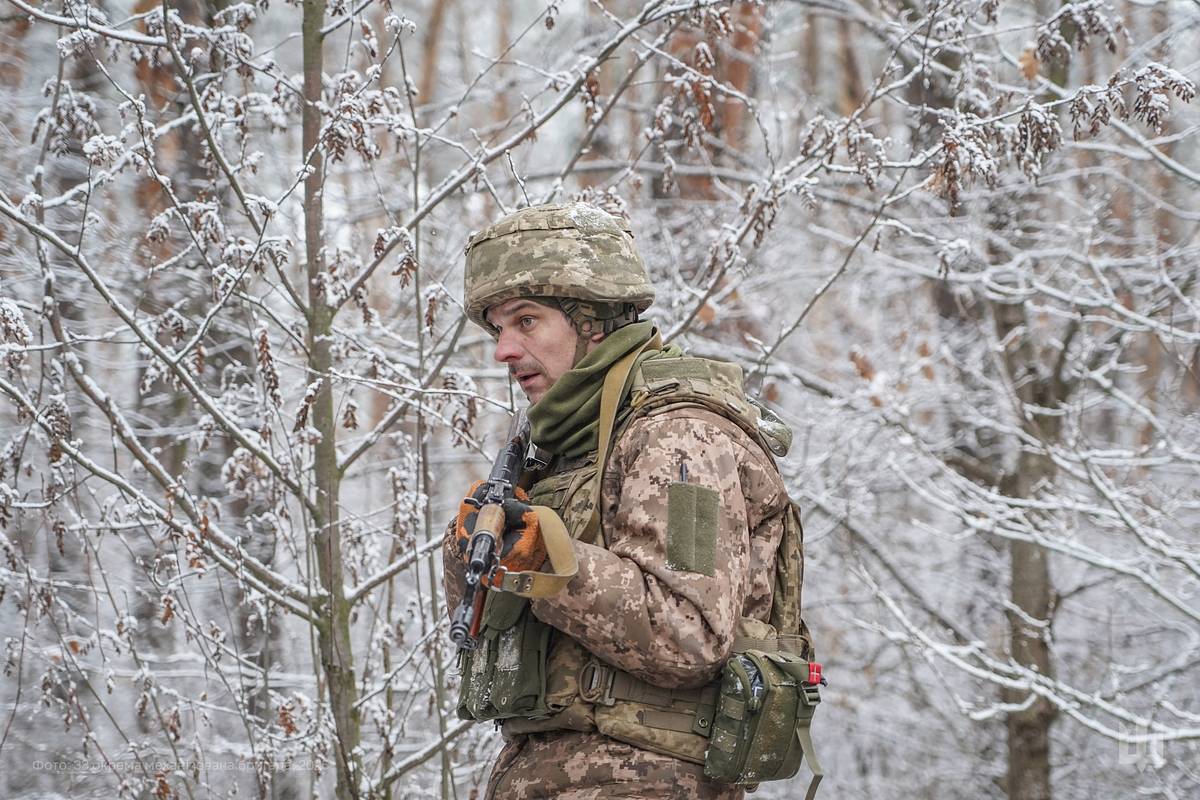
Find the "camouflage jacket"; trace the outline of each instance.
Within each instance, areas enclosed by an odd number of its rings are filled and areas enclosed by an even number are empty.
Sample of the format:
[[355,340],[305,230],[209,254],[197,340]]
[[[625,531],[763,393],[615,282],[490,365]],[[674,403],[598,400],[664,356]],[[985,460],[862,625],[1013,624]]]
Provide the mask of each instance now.
[[[790,501],[773,459],[733,421],[701,408],[681,408],[635,419],[613,445],[601,489],[603,546],[574,542],[580,570],[564,591],[554,597],[531,602],[536,617],[569,636],[600,659],[654,685],[670,688],[701,686],[714,678],[731,652],[739,616],[767,621],[771,609],[776,553]],[[709,551],[681,557],[678,536],[668,526],[671,486],[682,481],[716,492],[716,534]],[[444,540],[445,582],[449,609],[458,606],[463,567],[453,548],[453,525]]]

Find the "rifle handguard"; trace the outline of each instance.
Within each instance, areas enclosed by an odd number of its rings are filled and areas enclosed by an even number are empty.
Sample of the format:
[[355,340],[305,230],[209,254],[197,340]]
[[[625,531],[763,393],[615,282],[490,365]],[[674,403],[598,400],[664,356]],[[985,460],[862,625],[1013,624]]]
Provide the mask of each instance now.
[[502,506],[498,503],[486,504],[479,509],[469,547],[468,575],[478,577],[488,570],[496,559],[498,543],[503,533],[505,524],[505,514]]

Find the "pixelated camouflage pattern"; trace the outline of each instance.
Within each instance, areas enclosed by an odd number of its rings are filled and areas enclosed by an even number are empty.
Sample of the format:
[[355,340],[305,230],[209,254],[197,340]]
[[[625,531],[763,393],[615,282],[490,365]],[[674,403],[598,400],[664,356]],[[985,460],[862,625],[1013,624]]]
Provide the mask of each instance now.
[[[697,407],[668,408],[635,419],[617,438],[601,488],[607,546],[575,543],[581,571],[561,595],[532,603],[536,616],[556,628],[548,662],[547,706],[561,710],[548,720],[507,719],[503,725],[506,738],[542,729],[536,740],[553,744],[569,730],[590,733],[606,747],[588,747],[576,782],[558,768],[567,758],[556,758],[552,769],[536,757],[510,765],[501,797],[741,797],[736,789],[706,780],[699,765],[706,739],[696,735],[658,731],[636,724],[638,704],[620,703],[613,707],[593,706],[578,699],[578,669],[592,654],[652,684],[665,687],[697,687],[712,681],[729,655],[735,633],[744,633],[751,620],[765,626],[771,612],[776,552],[791,503],[773,461],[737,422]],[[684,465],[688,481],[711,488],[720,494],[716,563],[722,566],[712,577],[673,569],[667,565],[667,487],[679,479]],[[584,458],[569,470],[543,479],[531,489],[533,501],[556,508],[571,530],[581,530],[589,512],[594,463]],[[670,766],[660,795],[636,793],[607,784],[616,772],[626,775],[630,764],[641,765],[635,775]],[[446,588],[452,607],[457,601],[462,569],[458,559],[446,558]],[[670,741],[666,748],[677,753],[690,750],[691,762],[654,752],[656,739]],[[686,772],[689,792],[681,795],[675,783]]]
[[[580,570],[560,595],[531,602],[534,615],[576,641],[597,657],[651,684],[669,688],[702,686],[715,678],[730,651],[740,617],[769,620],[773,590],[775,554],[791,502],[773,461],[734,421],[700,408],[669,409],[635,419],[616,441],[601,486],[605,545],[575,543]],[[673,569],[667,563],[668,486],[686,473],[686,481],[715,490],[719,495],[715,563],[721,566],[712,576]]]
[[489,307],[516,297],[561,297],[601,303],[632,303],[640,313],[652,304],[655,292],[647,277],[644,263],[634,246],[630,226],[598,208],[580,203],[536,205],[510,214],[472,237],[466,248],[464,300],[469,319],[491,331],[483,315]]
[[[695,734],[655,730],[638,723],[639,703],[594,706],[578,698],[578,668],[594,655],[658,687],[696,687],[711,682],[729,655],[735,634],[763,635],[771,614],[777,550],[792,508],[776,466],[738,413],[738,421],[695,404],[654,406],[664,395],[645,395],[633,420],[619,431],[601,489],[605,543],[575,543],[581,571],[561,595],[532,604],[537,617],[555,627],[548,662],[547,705],[558,712],[547,720],[506,719],[504,735],[522,742],[531,731],[538,748],[562,748],[554,758],[532,757],[521,747],[508,746],[493,772],[503,797],[741,797],[739,789],[705,780],[700,765],[707,740]],[[668,486],[682,478],[717,491],[719,515],[715,573],[712,577],[667,566]],[[595,461],[586,458],[561,466],[530,489],[534,502],[556,508],[571,531],[581,530],[590,512],[590,490]],[[462,568],[457,558],[445,559],[447,590],[453,608],[457,600]],[[559,768],[573,758],[581,765],[576,771]],[[740,394],[740,375],[730,377]],[[646,376],[654,389],[657,375]]]
[[562,732],[518,736],[509,741],[501,752],[493,769],[485,796],[486,800],[612,800],[632,798],[671,800],[742,800],[744,793],[742,787],[716,784],[706,779],[699,765],[643,750],[596,733]]

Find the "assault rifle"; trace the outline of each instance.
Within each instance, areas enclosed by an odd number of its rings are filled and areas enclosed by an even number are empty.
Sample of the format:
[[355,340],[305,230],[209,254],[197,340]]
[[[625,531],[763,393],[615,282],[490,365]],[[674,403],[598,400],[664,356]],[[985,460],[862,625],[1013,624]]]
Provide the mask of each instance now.
[[506,443],[497,455],[486,483],[482,501],[469,496],[466,501],[478,509],[473,532],[468,545],[469,560],[467,564],[462,601],[454,613],[450,628],[450,637],[459,648],[472,650],[478,647],[478,640],[487,586],[492,583],[492,575],[496,568],[498,548],[504,534],[505,522],[504,501],[513,497],[516,484],[525,463],[530,441],[530,425],[522,409],[515,416],[509,431]]

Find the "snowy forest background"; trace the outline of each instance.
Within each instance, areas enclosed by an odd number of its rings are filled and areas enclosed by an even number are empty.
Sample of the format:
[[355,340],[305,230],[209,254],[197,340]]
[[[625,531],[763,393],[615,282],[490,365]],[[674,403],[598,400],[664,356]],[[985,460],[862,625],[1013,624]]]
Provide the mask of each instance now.
[[[735,359],[796,433],[782,468],[807,522],[806,611],[830,682],[813,731],[828,773],[823,798],[1194,798],[1200,795],[1200,121],[1195,101],[1200,28],[1197,0],[781,0],[766,3],[653,0],[305,0],[301,2],[2,0],[0,13],[0,465],[0,797],[475,798],[500,737],[454,718],[457,677],[439,585],[440,530],[471,479],[482,475],[519,397],[461,308],[462,250],[469,232],[526,203],[579,198],[630,218],[660,295],[649,316],[693,352]],[[756,796],[799,797],[804,776]]]

